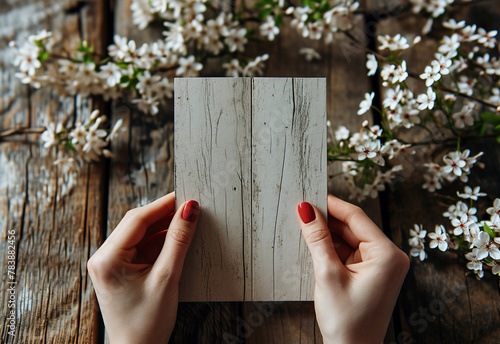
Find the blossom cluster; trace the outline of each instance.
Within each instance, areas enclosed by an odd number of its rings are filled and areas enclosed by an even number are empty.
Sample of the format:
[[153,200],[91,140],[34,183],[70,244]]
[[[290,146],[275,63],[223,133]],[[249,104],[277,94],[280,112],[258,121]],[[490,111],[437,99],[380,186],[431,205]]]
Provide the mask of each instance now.
[[[414,154],[424,140],[413,142],[409,140],[416,134],[422,137],[427,133],[428,145],[455,140],[458,148],[442,155],[442,165],[437,161],[430,161],[422,164],[423,180],[422,187],[430,192],[441,189],[444,182],[460,181],[466,183],[472,167],[476,164],[482,152],[472,155],[469,149],[460,150],[460,139],[469,137],[485,135],[495,135],[500,143],[500,80],[499,61],[488,53],[489,49],[497,46],[496,31],[487,31],[474,25],[466,25],[465,21],[458,22],[451,18],[441,24],[446,30],[440,41],[433,58],[420,74],[408,72],[407,61],[401,56],[407,51],[415,48],[422,40],[419,35],[410,42],[404,35],[378,35],[378,52],[367,53],[366,67],[368,77],[379,73],[384,94],[377,107],[373,103],[375,92],[367,93],[359,105],[358,116],[374,110],[380,116],[380,122],[369,128],[366,120],[359,132],[351,133],[344,125],[331,132],[332,142],[329,152],[331,160],[343,160],[342,169],[347,186],[351,188],[351,198],[360,201],[369,196],[377,198],[377,191],[382,191],[390,180],[401,180],[396,173],[402,170],[401,160],[411,161],[409,154]],[[423,93],[419,87],[411,89],[407,82],[409,78],[420,80],[425,86]],[[390,178],[380,179],[387,172]],[[386,160],[391,163],[385,166]]]
[[412,257],[417,257],[422,261],[427,258],[426,245],[426,238],[430,240],[427,245],[431,249],[437,248],[441,251],[453,250],[462,253],[468,261],[466,265],[468,269],[473,271],[479,279],[483,277],[485,269],[490,269],[495,276],[500,270],[500,198],[496,198],[492,206],[486,209],[486,213],[490,216],[489,220],[478,220],[476,207],[473,202],[478,200],[478,197],[487,196],[480,191],[480,187],[474,187],[466,186],[463,193],[456,193],[460,198],[471,202],[469,207],[462,199],[451,205],[443,215],[449,221],[448,225],[436,225],[434,232],[428,232],[421,225],[415,224],[413,229],[409,230],[410,235],[409,244],[411,248],[410,253]]
[[[131,4],[132,19],[139,29],[144,29],[157,20],[164,24],[163,38],[139,46],[135,41],[116,35],[113,43],[108,48],[108,57],[101,58],[87,42],[82,42],[76,51],[68,53],[56,48],[57,42],[50,32],[45,31],[29,37],[27,41],[19,44],[12,42],[12,47],[17,50],[15,63],[19,68],[18,79],[36,88],[49,87],[63,95],[101,95],[106,100],[128,96],[141,112],[154,115],[159,112],[159,107],[172,97],[173,77],[196,77],[202,71],[207,60],[214,57],[222,57],[221,66],[227,76],[262,76],[269,54],[253,57],[245,56],[246,46],[252,40],[266,39],[272,41],[278,36],[285,17],[290,17],[289,25],[296,28],[303,36],[313,40],[324,39],[325,43],[332,43],[334,34],[351,30],[355,11],[360,4],[351,0],[306,1],[303,6],[284,8],[284,1],[264,0],[257,1],[252,8],[245,8],[236,15],[226,12],[215,2],[196,0],[165,1],[161,0],[133,0]],[[308,61],[322,58],[315,50],[307,47],[299,49]]]
[[[112,153],[108,148],[110,144],[119,134],[122,130],[122,120],[118,120],[110,131],[101,128],[107,119],[105,115],[100,115],[99,110],[94,110],[90,115],[86,122],[77,121],[74,127],[66,128],[62,122],[55,123],[51,122],[41,134],[40,139],[44,148],[49,149],[53,147],[60,147],[65,151],[73,153],[65,162],[72,165],[80,160],[88,162],[97,161],[102,157],[112,157]],[[62,161],[56,161],[59,165]]]

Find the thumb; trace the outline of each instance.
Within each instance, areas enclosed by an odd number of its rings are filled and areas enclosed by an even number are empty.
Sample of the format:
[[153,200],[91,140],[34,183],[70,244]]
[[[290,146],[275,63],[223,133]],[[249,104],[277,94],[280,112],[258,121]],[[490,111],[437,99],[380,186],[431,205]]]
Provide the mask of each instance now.
[[197,223],[199,211],[199,205],[197,201],[192,200],[182,204],[175,214],[169,226],[163,247],[152,269],[152,274],[162,278],[166,275],[174,280],[177,284],[181,275],[185,257],[194,235]]
[[316,271],[326,265],[331,267],[336,266],[341,266],[342,264],[336,252],[328,226],[325,220],[316,207],[307,202],[301,202],[298,206],[299,221],[302,233],[309,248],[312,257],[315,270]]

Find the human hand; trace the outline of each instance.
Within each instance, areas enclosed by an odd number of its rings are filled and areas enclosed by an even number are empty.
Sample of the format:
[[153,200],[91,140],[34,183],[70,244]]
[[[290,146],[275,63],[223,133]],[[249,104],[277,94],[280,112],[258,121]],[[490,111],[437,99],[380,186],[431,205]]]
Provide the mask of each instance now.
[[306,202],[301,203],[298,208],[300,223],[304,237],[312,255],[316,282],[314,297],[316,318],[325,343],[382,343],[402,284],[409,268],[409,257],[391,242],[360,208],[330,195],[328,195],[328,211],[330,215],[327,224],[318,209]]
[[93,283],[108,335],[111,343],[167,343],[175,324],[178,301],[178,284],[181,274],[185,256],[195,231],[200,205],[195,201],[190,201],[181,205],[174,214],[174,194],[173,192],[145,206],[128,211],[117,227],[102,245],[88,261],[88,271]]

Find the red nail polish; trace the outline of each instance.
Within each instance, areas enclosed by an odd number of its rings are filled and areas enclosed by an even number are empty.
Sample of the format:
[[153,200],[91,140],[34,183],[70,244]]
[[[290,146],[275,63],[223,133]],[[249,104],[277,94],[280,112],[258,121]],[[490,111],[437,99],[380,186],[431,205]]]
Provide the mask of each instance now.
[[301,220],[306,224],[312,221],[316,218],[314,210],[312,206],[307,202],[303,202],[298,205],[298,210]]
[[199,213],[199,205],[197,201],[191,200],[187,202],[184,208],[182,215],[182,217],[185,221],[190,222],[194,222],[196,219]]

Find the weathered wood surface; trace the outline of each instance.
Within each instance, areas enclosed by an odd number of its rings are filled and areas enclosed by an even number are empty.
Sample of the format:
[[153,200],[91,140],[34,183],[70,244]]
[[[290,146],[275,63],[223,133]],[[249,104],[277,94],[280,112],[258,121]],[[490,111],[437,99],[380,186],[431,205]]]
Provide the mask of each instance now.
[[[95,297],[86,269],[86,262],[103,240],[105,182],[103,166],[91,166],[83,170],[72,192],[68,193],[62,181],[63,175],[52,163],[51,153],[41,146],[37,136],[21,135],[0,142],[0,231],[2,239],[0,245],[0,274],[1,278],[0,297],[0,342],[5,343],[95,343],[100,335],[100,321]],[[100,2],[87,3],[80,7],[73,1],[54,1],[27,3],[1,1],[0,59],[0,91],[2,98],[0,109],[0,131],[18,126],[43,127],[50,121],[59,121],[66,119],[70,122],[83,119],[100,104],[77,98],[61,98],[49,90],[29,90],[14,77],[15,69],[11,64],[13,60],[6,47],[11,38],[24,38],[40,29],[52,30],[61,33],[61,43],[68,49],[75,49],[81,39],[85,39],[102,53],[104,8]],[[16,253],[16,312],[15,337],[7,335],[7,288],[11,286],[7,282],[7,234],[14,230]]]
[[[117,153],[108,172],[103,172],[105,167],[92,167],[82,174],[73,193],[63,197],[58,173],[42,155],[44,150],[32,136],[19,136],[0,143],[0,215],[1,251],[0,339],[2,343],[102,343],[98,326],[98,310],[86,275],[85,262],[102,240],[101,233],[105,221],[110,232],[129,208],[144,204],[173,190],[173,106],[150,120],[124,104],[115,103],[112,121],[123,118],[130,134],[114,145]],[[435,253],[430,262],[414,262],[395,313],[394,328],[389,328],[386,343],[460,343],[467,342],[494,343],[498,337],[498,288],[496,280],[487,275],[482,282],[464,273],[466,268],[452,256]],[[15,80],[10,56],[5,55],[5,48],[10,39],[44,28],[56,30],[62,27],[67,44],[76,44],[80,34],[92,42],[104,39],[102,24],[91,22],[104,18],[95,9],[107,2],[48,1],[19,4],[2,0],[0,4],[0,94],[0,130],[14,127],[43,125],[37,112],[50,108],[56,120],[58,109],[65,108],[77,117],[85,115],[82,109],[91,105],[76,106],[71,98],[62,102],[49,91],[30,91]],[[172,343],[244,342],[249,343],[321,343],[321,336],[315,322],[312,302],[243,303],[181,303]],[[354,115],[364,93],[371,90],[364,68],[365,50],[336,42],[331,47],[302,39],[295,31],[283,28],[281,36],[267,46],[271,56],[265,76],[310,76],[327,77],[328,118],[335,126],[341,123],[356,131],[364,117]],[[441,220],[442,206],[430,204],[418,185],[403,187],[399,184],[380,209],[376,201],[363,204],[364,209],[381,225],[382,213],[390,212],[383,225],[391,232],[393,240],[407,250],[405,231],[416,222],[429,226]],[[20,336],[14,340],[6,338],[6,272],[6,232],[16,230],[18,253],[17,261],[19,319],[17,323]],[[130,19],[129,0],[116,0],[114,11],[114,32],[142,41],[151,41],[162,28],[137,32]],[[491,194],[499,195],[497,159],[485,157],[486,169],[478,176]],[[395,32],[398,27],[392,19],[379,24],[365,23],[362,15],[357,17],[357,37],[364,41],[364,34],[375,26],[379,32]],[[322,61],[308,63],[296,52],[303,41],[322,54]],[[339,178],[329,180],[329,191],[346,198],[347,194]],[[473,10],[487,21],[481,25],[486,27],[499,21],[490,19],[495,10]],[[399,1],[366,1],[371,8],[403,4]],[[414,24],[402,18],[399,23],[409,32],[414,29]],[[48,194],[54,199],[46,210],[39,208]],[[329,166],[331,176],[339,173],[339,166]],[[108,217],[102,210],[109,196]],[[494,144],[478,142],[478,149]],[[419,307],[430,311],[428,320]],[[263,53],[249,50],[249,57]],[[486,1],[491,6],[499,6],[498,2]],[[207,68],[204,75],[213,75]],[[431,307],[439,312],[432,315]]]
[[280,301],[313,300],[314,278],[310,256],[297,222],[296,205],[305,200],[317,205],[326,216],[326,103],[324,79],[274,78],[191,78],[175,80],[175,178],[176,200],[179,204],[191,199],[198,200],[202,209],[197,233],[187,256],[180,287],[180,299],[184,301]]

